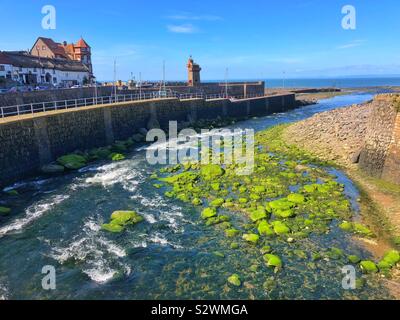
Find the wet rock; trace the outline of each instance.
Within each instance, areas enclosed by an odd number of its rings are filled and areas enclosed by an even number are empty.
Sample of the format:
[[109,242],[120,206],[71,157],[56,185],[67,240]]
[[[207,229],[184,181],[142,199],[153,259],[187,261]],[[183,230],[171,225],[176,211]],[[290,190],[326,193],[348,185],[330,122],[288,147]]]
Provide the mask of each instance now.
[[11,213],[11,209],[9,208],[0,206],[0,216],[5,216],[10,214]]
[[143,217],[142,217],[134,211],[114,211],[111,216],[111,220],[108,224],[104,224],[102,225],[102,229],[107,231],[116,233],[121,232],[125,229],[125,227],[129,225],[133,225],[143,221]]
[[240,278],[238,274],[234,274],[232,275],[228,278],[228,282],[233,285],[237,287],[241,286],[241,282]]
[[365,273],[376,273],[378,272],[378,268],[374,262],[372,261],[364,260],[366,261],[361,261],[360,264],[361,270]]
[[250,234],[243,234],[242,238],[246,241],[254,244],[257,244],[259,240],[259,236],[256,234],[248,233]]
[[113,161],[120,161],[125,160],[125,156],[123,154],[117,153],[112,153],[111,155],[110,153],[109,159]]
[[282,268],[282,262],[280,258],[276,255],[272,254],[265,254],[263,257],[268,267],[274,267],[279,270],[280,269]]
[[70,154],[61,157],[57,159],[57,162],[61,165],[68,169],[73,170],[77,170],[87,165],[87,161],[86,158],[80,155],[74,154]]
[[65,171],[65,167],[61,165],[53,164],[48,164],[50,165],[45,165],[41,167],[41,172],[47,174],[59,174],[64,172]]

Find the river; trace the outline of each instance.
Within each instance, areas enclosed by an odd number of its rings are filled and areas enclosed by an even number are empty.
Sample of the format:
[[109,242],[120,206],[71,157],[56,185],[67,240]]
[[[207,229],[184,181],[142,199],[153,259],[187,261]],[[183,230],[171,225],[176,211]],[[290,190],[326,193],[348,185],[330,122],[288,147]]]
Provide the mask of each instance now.
[[[163,196],[164,191],[154,188],[150,175],[158,168],[147,164],[143,148],[138,148],[122,162],[97,162],[77,172],[53,178],[40,177],[20,182],[11,187],[19,189],[20,196],[0,201],[12,201],[13,215],[0,219],[0,298],[7,299],[310,299],[383,298],[388,296],[386,289],[372,280],[361,290],[352,291],[344,290],[341,285],[342,274],[340,269],[330,261],[316,266],[294,260],[285,262],[285,267],[278,275],[255,273],[249,270],[256,249],[249,247],[234,251],[225,243],[223,234],[214,228],[209,228],[199,222],[197,208]],[[370,100],[373,95],[360,93],[332,98],[310,106],[288,112],[236,123],[233,127],[252,128],[258,131],[276,124],[302,120],[316,113]],[[119,234],[111,234],[100,230],[101,224],[107,222],[113,210],[134,209],[145,218],[144,222]],[[312,245],[337,247],[351,250],[367,258],[369,254],[352,242],[350,237],[333,233],[323,239],[316,237],[309,240]],[[56,290],[42,290],[42,267],[47,265],[54,266],[56,271]],[[358,191],[344,173],[336,172],[341,183],[345,183],[347,196],[351,199],[356,211]],[[233,290],[226,285],[226,278],[236,270],[243,270],[246,285]],[[264,285],[270,281],[270,288]],[[214,252],[222,252],[224,257]]]

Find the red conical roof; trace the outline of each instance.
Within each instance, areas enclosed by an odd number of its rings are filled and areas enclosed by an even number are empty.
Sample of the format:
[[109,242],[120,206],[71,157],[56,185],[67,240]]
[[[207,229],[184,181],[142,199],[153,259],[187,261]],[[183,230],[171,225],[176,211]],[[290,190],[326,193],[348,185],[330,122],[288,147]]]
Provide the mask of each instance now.
[[90,47],[85,41],[82,37],[75,45],[76,47],[83,48],[90,48]]

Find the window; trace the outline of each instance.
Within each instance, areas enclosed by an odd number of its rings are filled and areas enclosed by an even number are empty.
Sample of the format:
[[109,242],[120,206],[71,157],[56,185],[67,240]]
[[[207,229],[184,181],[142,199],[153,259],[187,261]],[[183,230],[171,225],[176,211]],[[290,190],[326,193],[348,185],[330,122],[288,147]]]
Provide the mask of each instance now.
[[0,71],[5,71],[5,66],[4,65],[0,65]]
[[22,72],[23,68],[21,67],[19,67],[19,71]]
[[37,68],[35,68],[37,67],[33,68],[33,72],[37,72]]
[[54,68],[53,70],[53,74],[57,73],[56,72]]
[[46,50],[46,46],[42,46],[42,50]]

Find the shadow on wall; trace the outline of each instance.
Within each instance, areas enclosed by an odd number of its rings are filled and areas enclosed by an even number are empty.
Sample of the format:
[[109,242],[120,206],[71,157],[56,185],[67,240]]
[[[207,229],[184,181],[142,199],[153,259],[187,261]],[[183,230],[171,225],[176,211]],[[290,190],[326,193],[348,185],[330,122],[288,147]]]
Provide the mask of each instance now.
[[400,96],[391,94],[376,96],[372,104],[373,110],[367,128],[365,143],[360,155],[359,165],[362,170],[374,177],[383,179],[396,184],[400,184]]

